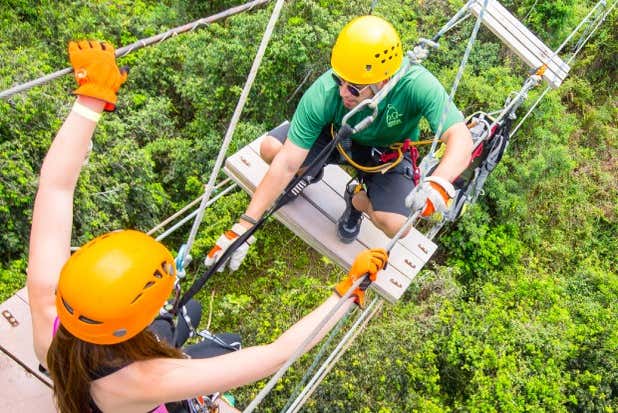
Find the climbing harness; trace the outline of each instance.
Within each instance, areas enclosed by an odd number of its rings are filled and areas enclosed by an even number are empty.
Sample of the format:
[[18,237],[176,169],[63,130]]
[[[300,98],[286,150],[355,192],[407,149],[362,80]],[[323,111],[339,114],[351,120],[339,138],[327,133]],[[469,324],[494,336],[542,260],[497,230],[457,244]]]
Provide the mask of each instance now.
[[[412,141],[409,139],[404,139],[404,141],[391,144],[386,150],[383,148],[379,149],[374,147],[370,148],[371,154],[378,165],[373,166],[363,165],[354,160],[352,156],[343,147],[341,143],[337,144],[337,149],[344,161],[348,163],[358,170],[367,173],[385,173],[394,168],[403,160],[406,152],[410,153],[410,157],[413,164],[414,174],[414,182],[416,186],[420,178],[420,170],[416,163],[419,156],[417,146],[431,144],[433,140]],[[333,123],[331,124],[330,133],[334,140],[335,135]]]

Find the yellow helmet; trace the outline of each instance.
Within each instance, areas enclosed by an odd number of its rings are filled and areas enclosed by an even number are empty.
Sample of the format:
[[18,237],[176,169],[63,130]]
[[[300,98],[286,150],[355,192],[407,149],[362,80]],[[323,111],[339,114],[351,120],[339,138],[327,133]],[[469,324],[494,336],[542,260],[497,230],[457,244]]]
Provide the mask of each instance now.
[[150,324],[157,314],[172,290],[175,280],[175,265],[173,257],[167,248],[147,234],[138,231],[124,230],[109,233],[93,239],[82,247],[68,259],[62,269],[56,292],[56,310],[61,323],[74,336],[84,341],[97,344],[113,344],[125,341],[135,336]]
[[347,24],[341,31],[332,50],[331,59],[331,65],[334,72],[347,82],[361,85],[377,83],[390,77],[399,69],[403,59],[403,53],[400,39],[396,31],[391,24],[381,18],[369,15],[358,17]]

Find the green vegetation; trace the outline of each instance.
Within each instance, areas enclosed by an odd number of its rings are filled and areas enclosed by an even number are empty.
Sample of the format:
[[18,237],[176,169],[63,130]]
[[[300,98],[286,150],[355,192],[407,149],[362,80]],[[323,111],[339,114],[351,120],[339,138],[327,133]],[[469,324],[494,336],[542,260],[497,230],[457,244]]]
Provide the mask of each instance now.
[[[514,138],[505,157],[488,181],[485,195],[458,223],[439,237],[440,253],[396,306],[387,306],[332,371],[305,408],[312,412],[578,411],[618,412],[618,211],[616,103],[618,28],[615,11],[578,58],[567,81],[558,90],[550,92]],[[117,113],[104,116],[96,132],[92,156],[79,181],[76,202],[74,241],[76,245],[108,230],[125,227],[147,230],[198,196],[208,176],[247,74],[271,9],[257,9],[130,54],[120,62],[132,66],[128,82],[121,90]],[[100,38],[121,46],[236,5],[237,1],[111,0],[69,2],[5,0],[0,11],[0,90],[68,66],[66,43],[73,38]],[[240,272],[213,276],[200,295],[207,310],[213,293],[211,330],[240,330],[247,345],[269,342],[325,297],[342,272],[274,220],[266,225]],[[73,79],[69,76],[0,102],[0,300],[4,300],[24,286],[31,208],[42,158],[72,102]],[[339,29],[352,16],[369,11],[370,1],[289,1],[278,24],[238,128],[231,152],[292,114],[300,94],[293,91],[307,77],[303,89],[327,67],[330,48]],[[486,30],[482,29],[455,102],[466,112],[499,109],[509,93],[519,88],[528,70]],[[552,47],[557,47],[594,3],[582,0],[503,1]],[[393,21],[409,48],[419,36],[431,37],[463,1],[381,1],[374,12]],[[200,258],[243,209],[248,197],[239,191],[218,201],[207,213],[192,254],[197,259],[189,274],[201,273]],[[448,86],[453,79],[473,22],[468,21],[442,39],[442,46],[426,64]],[[262,405],[262,411],[279,411],[310,360],[305,357]],[[263,384],[256,384],[234,392],[241,405],[246,405]],[[186,238],[188,227],[165,242],[176,249]],[[541,88],[532,93],[527,106],[540,94]]]

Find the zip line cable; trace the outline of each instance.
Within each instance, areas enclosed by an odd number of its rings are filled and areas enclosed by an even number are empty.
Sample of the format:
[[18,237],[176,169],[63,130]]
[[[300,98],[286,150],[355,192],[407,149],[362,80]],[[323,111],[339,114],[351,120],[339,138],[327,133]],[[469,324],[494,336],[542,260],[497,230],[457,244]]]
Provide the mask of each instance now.
[[[116,50],[115,54],[118,59],[134,51],[150,45],[159,43],[184,32],[192,31],[200,27],[239,13],[253,9],[254,7],[262,5],[269,2],[271,0],[255,0],[239,6],[233,7],[209,17],[203,18],[191,23],[171,29],[163,33],[147,38],[139,40],[129,45],[120,48]],[[73,72],[73,68],[66,68],[58,71],[28,82],[0,92],[0,98],[7,98],[13,95],[30,89],[33,87],[41,85]]]
[[280,15],[285,0],[277,0],[261,42],[255,57],[249,74],[234,112],[219,152],[209,180],[205,187],[205,189],[199,209],[187,241],[184,253],[180,258],[180,263],[183,263],[193,244],[203,217],[207,203],[213,190],[214,184],[217,178],[243,109],[256,76],[266,49]]
[[[489,2],[489,0],[484,0],[483,5],[477,18],[471,35],[469,38],[467,46],[449,95],[447,103],[442,113],[440,122],[435,134],[431,148],[428,155],[431,157],[435,157],[435,152],[437,145],[442,133],[442,129],[446,120],[446,118],[450,103],[452,103],[457,90],[470,54],[472,50],[486,10]],[[467,7],[473,2],[471,1],[464,7]]]

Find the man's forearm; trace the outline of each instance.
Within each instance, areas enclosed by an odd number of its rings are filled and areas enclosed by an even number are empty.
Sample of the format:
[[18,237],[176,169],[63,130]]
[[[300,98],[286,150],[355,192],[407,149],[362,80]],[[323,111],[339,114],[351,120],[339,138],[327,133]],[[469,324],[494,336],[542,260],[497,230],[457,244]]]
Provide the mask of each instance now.
[[470,133],[463,122],[454,125],[445,132],[442,139],[446,141],[446,150],[441,161],[432,175],[440,177],[452,182],[466,169],[470,161],[472,149],[472,141]]
[[[246,215],[255,219],[259,219],[264,213],[273,203],[292,179],[296,171],[291,170],[284,165],[282,161],[276,157],[273,161],[262,181],[259,183],[246,211]],[[241,220],[241,224],[249,227],[249,224]]]

